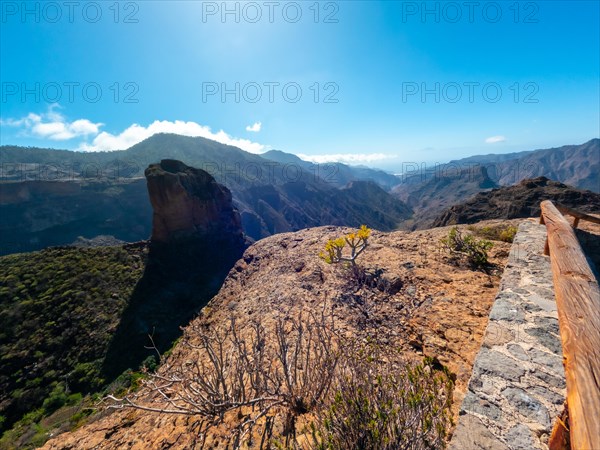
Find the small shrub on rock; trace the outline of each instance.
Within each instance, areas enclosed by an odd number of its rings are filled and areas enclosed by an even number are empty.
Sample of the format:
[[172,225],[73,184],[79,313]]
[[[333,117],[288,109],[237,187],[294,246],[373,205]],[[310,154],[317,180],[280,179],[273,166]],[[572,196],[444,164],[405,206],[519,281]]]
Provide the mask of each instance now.
[[[362,225],[356,233],[350,233],[345,236],[336,239],[332,239],[328,241],[323,252],[318,255],[329,264],[343,262],[350,262],[354,267],[356,259],[368,246],[368,237],[370,236],[371,230],[366,225]],[[343,255],[343,249],[347,244],[350,249],[350,255]]]
[[451,374],[435,360],[427,358],[420,364],[414,365],[410,364],[398,366],[383,362],[379,358],[360,353],[348,357],[345,373],[338,378],[334,398],[329,408],[323,413],[313,431],[314,448],[321,450],[359,449],[408,450],[443,448],[447,429],[452,422],[450,409],[454,383]]
[[478,227],[471,225],[467,228],[471,231],[476,235],[487,239],[512,243],[515,236],[517,232],[517,227],[511,225],[505,226],[500,225],[496,226],[488,226]]
[[463,235],[457,227],[453,227],[449,232],[447,237],[441,240],[442,244],[451,255],[467,258],[466,259],[471,266],[477,269],[483,268],[489,265],[488,256],[488,251],[493,247],[493,243],[485,239],[479,240],[472,235]]
[[500,232],[500,237],[499,235],[500,240],[505,242],[512,243],[517,232],[517,228],[514,226],[509,226]]

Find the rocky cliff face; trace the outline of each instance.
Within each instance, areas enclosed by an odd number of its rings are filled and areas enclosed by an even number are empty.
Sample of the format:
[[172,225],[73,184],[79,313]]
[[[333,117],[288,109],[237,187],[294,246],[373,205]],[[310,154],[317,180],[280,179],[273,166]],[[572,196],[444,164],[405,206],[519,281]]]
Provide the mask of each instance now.
[[531,217],[540,217],[540,203],[544,200],[551,200],[559,204],[586,212],[596,213],[600,211],[600,195],[596,193],[577,189],[556,181],[552,181],[545,177],[539,177],[534,179],[527,179],[514,186],[504,187],[487,192],[480,193],[463,203],[455,205],[444,211],[434,220],[433,225],[435,227],[457,224],[475,223],[479,221],[493,219],[509,219]]
[[107,378],[112,378],[128,368],[136,368],[143,359],[152,354],[147,348],[150,344],[149,334],[160,352],[165,351],[180,334],[180,327],[188,322],[217,292],[230,269],[242,255],[246,247],[239,214],[233,206],[230,192],[226,187],[217,183],[211,175],[203,170],[192,168],[176,160],[164,160],[159,164],[152,164],[145,171],[150,199],[153,209],[153,226],[148,260],[143,277],[138,283],[108,351],[107,363],[104,369]]
[[145,171],[149,195],[153,210],[152,242],[161,243],[166,243],[197,236],[207,236],[214,233],[225,234],[242,237],[240,214],[233,208],[231,192],[225,186],[218,184],[212,176],[205,171],[190,167],[179,161],[166,159],[159,164],[152,164]]

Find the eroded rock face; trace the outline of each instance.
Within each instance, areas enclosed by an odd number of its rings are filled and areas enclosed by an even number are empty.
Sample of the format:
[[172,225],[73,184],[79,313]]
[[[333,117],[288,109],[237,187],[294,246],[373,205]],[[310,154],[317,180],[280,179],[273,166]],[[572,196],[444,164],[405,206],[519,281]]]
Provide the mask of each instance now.
[[196,236],[200,237],[214,233],[230,234],[242,237],[240,214],[233,208],[231,192],[225,186],[218,184],[211,175],[203,170],[190,167],[179,161],[173,160],[162,160],[160,164],[152,164],[145,171],[150,199],[154,211],[153,216],[152,242],[160,242],[164,243]]
[[[134,369],[151,354],[147,347],[155,345],[160,352],[166,351],[181,333],[180,327],[188,323],[219,290],[228,272],[242,255],[247,245],[241,227],[240,215],[233,206],[230,191],[205,171],[193,168],[175,160],[162,160],[160,164],[152,164],[145,171],[150,199],[153,209],[153,225],[147,264],[142,278],[137,284],[109,348],[103,372],[107,379],[112,379],[128,368]],[[149,342],[148,335],[152,336],[153,344]]]

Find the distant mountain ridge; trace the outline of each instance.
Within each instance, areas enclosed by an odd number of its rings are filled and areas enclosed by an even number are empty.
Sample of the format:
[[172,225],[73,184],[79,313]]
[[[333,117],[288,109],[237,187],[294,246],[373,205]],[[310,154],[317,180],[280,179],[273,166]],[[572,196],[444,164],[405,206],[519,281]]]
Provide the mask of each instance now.
[[478,164],[486,167],[490,177],[499,185],[506,186],[518,183],[523,179],[534,178],[542,176],[582,189],[586,189],[600,193],[600,139],[594,138],[587,142],[579,145],[567,145],[555,148],[504,154],[477,155],[450,162],[449,164],[468,165]]
[[149,234],[150,205],[144,191],[143,168],[166,158],[175,159],[208,172],[232,191],[235,206],[240,212],[244,231],[252,238],[259,239],[276,233],[323,225],[357,226],[364,223],[381,230],[427,228],[444,209],[464,202],[480,192],[516,183],[526,178],[545,176],[579,188],[600,192],[600,139],[592,139],[585,144],[499,155],[480,155],[453,161],[426,172],[405,174],[401,179],[384,171],[336,163],[316,164],[276,149],[259,155],[203,138],[159,133],[123,151],[86,153],[62,150],[0,146],[0,254],[38,249],[71,243],[81,236],[88,239],[100,234],[127,241],[146,239]]
[[[352,189],[343,188],[349,183],[362,183],[361,177],[368,181],[371,172],[387,179],[389,187],[396,178],[384,172],[361,168],[355,174],[345,165],[336,165],[327,173],[310,170],[312,163],[288,163],[273,161],[237,148],[206,139],[166,134],[157,134],[124,151],[89,153],[34,148],[0,147],[0,159],[2,166],[0,193],[0,229],[2,236],[0,253],[37,250],[52,245],[63,245],[74,241],[80,236],[91,238],[99,234],[110,235],[126,241],[146,239],[149,235],[151,208],[145,192],[145,182],[141,177],[146,166],[164,159],[177,159],[190,166],[205,170],[233,192],[234,204],[241,214],[244,230],[252,238],[259,239],[278,232],[293,231],[310,226],[331,225],[360,226],[363,222],[382,230],[393,230],[413,212],[399,200],[374,183],[364,188],[369,200],[357,197]],[[77,195],[66,197],[56,190],[74,191]],[[135,194],[132,204],[128,193],[133,190]],[[94,192],[95,197],[87,197],[87,192]],[[108,207],[97,211],[100,204]],[[343,178],[336,175],[343,172]],[[29,194],[33,189],[37,194]]]
[[109,178],[142,178],[144,168],[167,157],[179,160],[194,167],[205,170],[215,177],[218,182],[225,183],[233,187],[237,184],[268,184],[276,182],[297,181],[300,172],[304,175],[310,175],[341,188],[353,180],[372,180],[387,190],[400,183],[399,178],[382,170],[351,166],[340,163],[316,164],[303,160],[295,155],[277,150],[272,150],[259,155],[247,152],[235,147],[200,137],[192,137],[163,133],[159,133],[125,150],[98,152],[78,152],[67,150],[0,145],[0,180],[10,181],[39,180],[57,180]]
[[439,213],[452,205],[460,203],[480,192],[499,187],[488,175],[486,168],[482,166],[475,166],[467,169],[455,170],[448,170],[428,179],[421,183],[398,185],[391,192],[415,211],[413,219],[404,224],[404,228],[429,228],[432,222]]
[[401,184],[392,189],[392,193],[414,210],[414,218],[403,224],[404,228],[429,228],[440,213],[453,205],[461,205],[467,202],[476,194],[504,186],[512,186],[526,179],[543,177],[581,189],[600,193],[600,139],[593,139],[581,145],[569,145],[556,148],[505,154],[478,155],[435,166],[432,170],[416,170],[403,175]]
[[352,166],[337,162],[318,164],[303,160],[296,155],[277,150],[272,150],[260,155],[263,157],[284,164],[296,164],[311,173],[317,174],[326,181],[331,182],[340,187],[342,187],[355,180],[365,180],[374,182],[383,188],[389,190],[401,183],[401,179],[397,176],[381,170],[360,166]]

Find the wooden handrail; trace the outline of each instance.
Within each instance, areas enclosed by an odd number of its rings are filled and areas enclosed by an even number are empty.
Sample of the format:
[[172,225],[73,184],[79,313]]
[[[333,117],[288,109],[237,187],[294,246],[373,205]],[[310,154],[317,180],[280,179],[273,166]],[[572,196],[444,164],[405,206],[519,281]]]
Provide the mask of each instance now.
[[580,219],[588,221],[593,223],[600,224],[600,218],[586,214],[559,204],[554,207],[563,214],[567,214],[573,216],[574,218],[573,228],[577,228]]
[[546,224],[548,238],[547,243],[550,255],[562,346],[567,388],[567,399],[570,430],[570,440],[573,450],[585,450],[600,449],[600,288],[571,226],[550,200],[541,202],[541,221]]

